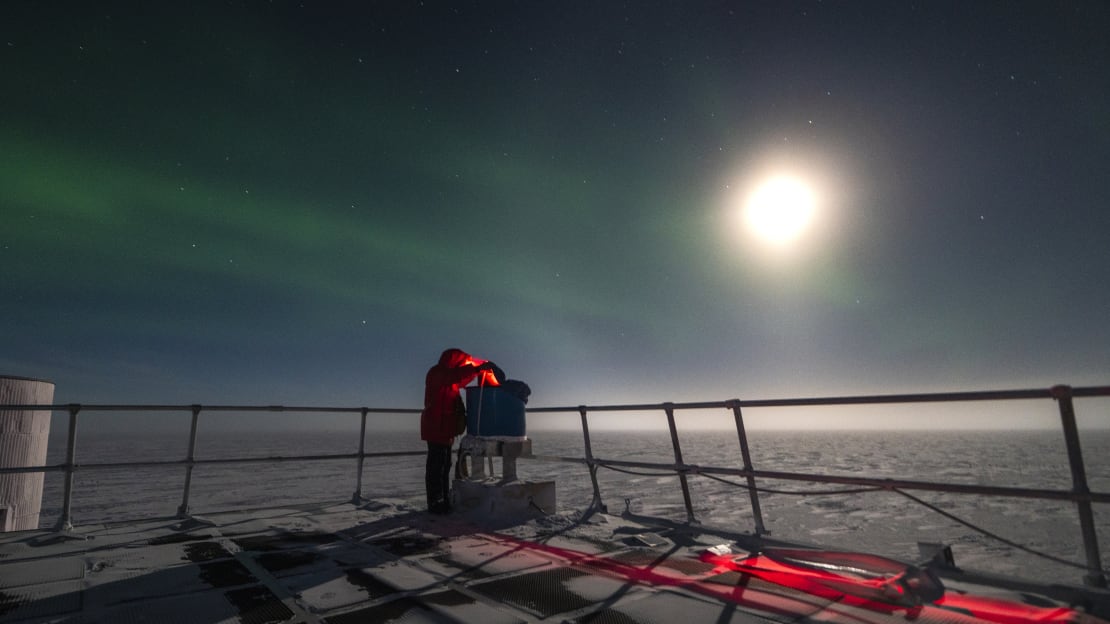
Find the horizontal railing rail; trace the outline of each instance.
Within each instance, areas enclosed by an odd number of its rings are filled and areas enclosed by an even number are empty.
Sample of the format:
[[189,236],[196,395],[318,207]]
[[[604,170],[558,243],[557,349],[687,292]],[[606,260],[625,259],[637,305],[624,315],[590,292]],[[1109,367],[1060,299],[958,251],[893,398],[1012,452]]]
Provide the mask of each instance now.
[[[681,465],[595,458],[593,463],[600,467],[613,467],[672,470],[677,473],[696,474],[711,474],[759,478],[775,480],[862,486],[879,490],[894,490],[901,489],[1016,498],[1022,498],[1076,502],[1083,501],[1110,504],[1110,493],[1090,492],[1082,494],[1064,490],[931,482],[927,481],[881,478],[851,477],[812,473],[758,470],[685,464]],[[531,458],[543,461],[563,462],[588,465],[589,461],[584,458],[538,455]]]
[[[533,459],[576,463],[587,466],[593,489],[592,505],[604,509],[597,473],[599,468],[655,469],[674,473],[679,479],[688,521],[696,522],[687,477],[701,475],[724,475],[745,478],[757,534],[765,533],[756,479],[849,485],[888,491],[920,490],[972,495],[1066,501],[1076,504],[1087,563],[1085,581],[1091,586],[1106,587],[1091,503],[1110,504],[1110,493],[1089,491],[1073,406],[1073,398],[1110,396],[1110,386],[1080,387],[1058,386],[1040,389],[747,400],[733,399],[723,401],[551,407],[528,408],[530,414],[578,413],[584,441],[584,457],[537,456]],[[1026,400],[1054,400],[1058,405],[1072,479],[1072,488],[1067,490],[947,483],[782,471],[760,470],[753,467],[742,412],[743,408],[770,408],[854,405]],[[143,467],[158,468],[185,466],[186,474],[178,516],[188,516],[192,472],[195,466],[283,462],[356,460],[357,466],[356,486],[351,502],[361,504],[364,462],[368,458],[423,456],[425,451],[365,452],[367,414],[417,414],[421,409],[405,408],[335,407],[310,406],[84,404],[73,403],[54,405],[0,405],[0,410],[69,412],[66,463],[43,466],[2,467],[0,474],[63,472],[65,476],[62,512],[56,529],[64,532],[72,529],[73,476],[76,471]],[[361,416],[359,449],[357,453],[241,457],[200,459],[196,457],[198,423],[201,412],[283,412],[357,414]],[[79,413],[94,411],[189,412],[192,418],[186,459],[82,464],[76,461],[76,426]],[[593,456],[589,428],[589,413],[662,411],[666,414],[675,462],[669,463],[631,461]],[[683,461],[675,413],[686,410],[727,409],[733,413],[743,465],[737,468],[689,464]]]
[[[177,466],[217,465],[263,463],[275,463],[299,461],[351,460],[361,458],[399,457],[410,456],[425,456],[427,451],[390,451],[380,452],[333,454],[299,455],[278,455],[249,457],[217,458],[186,460],[169,460],[122,462],[95,462],[74,464],[74,470],[120,469],[125,468],[157,468]],[[10,474],[44,472],[63,472],[68,469],[68,464],[54,464],[40,467],[14,467],[0,468],[0,474]]]
[[[77,471],[131,468],[157,468],[184,466],[186,470],[181,503],[176,514],[182,518],[191,514],[189,505],[193,468],[202,465],[216,465],[310,461],[357,460],[356,488],[351,500],[355,504],[361,504],[362,477],[365,459],[406,456],[423,456],[425,451],[396,451],[367,453],[365,449],[366,419],[369,414],[418,414],[422,410],[409,408],[334,407],[266,405],[262,406],[242,405],[160,404],[88,404],[69,403],[53,405],[23,404],[0,405],[0,416],[5,411],[67,411],[69,416],[65,463],[46,466],[24,466],[0,467],[0,474],[64,472],[62,510],[56,527],[58,531],[67,532],[73,530],[72,511],[74,475]],[[357,414],[361,416],[359,447],[358,453],[241,457],[198,459],[196,455],[198,425],[200,412],[280,412]],[[76,458],[77,426],[78,415],[83,412],[137,412],[186,412],[192,415],[187,456],[181,460],[150,460],[146,461],[79,463]]]
[[418,414],[423,410],[414,408],[332,407],[267,405],[263,406],[241,405],[165,404],[93,404],[67,403],[54,405],[26,404],[0,405],[0,410],[37,411],[157,411],[189,411],[196,409],[208,412],[215,411],[242,412],[306,412],[329,413],[367,413],[398,414],[413,413]]
[[574,406],[528,408],[528,413],[577,413],[582,407],[591,412],[664,410],[668,405],[676,409],[730,408],[735,405],[742,408],[753,407],[790,407],[877,404],[957,402],[1042,399],[1054,399],[1058,388],[1069,388],[1073,398],[1094,397],[1110,397],[1110,386],[1081,387],[1055,386],[1047,389],[1019,389],[1009,390],[900,394],[768,399],[731,399],[722,401],[633,404],[578,405]]

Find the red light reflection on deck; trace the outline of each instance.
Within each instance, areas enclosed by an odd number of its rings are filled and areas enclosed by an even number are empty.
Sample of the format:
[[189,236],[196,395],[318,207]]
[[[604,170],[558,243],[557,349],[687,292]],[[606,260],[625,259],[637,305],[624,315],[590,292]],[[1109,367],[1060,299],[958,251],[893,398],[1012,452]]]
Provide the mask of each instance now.
[[[860,624],[915,620],[943,623],[993,622],[1000,624],[1023,624],[1036,622],[1106,624],[1105,620],[1065,607],[1045,607],[1008,600],[948,591],[935,602],[910,606],[893,604],[878,597],[878,583],[870,584],[787,565],[756,555],[742,557],[702,554],[698,559],[714,567],[704,575],[690,576],[666,565],[667,553],[661,553],[658,561],[645,565],[633,565],[606,557],[501,535],[485,534],[486,538],[512,545],[516,552],[531,552],[556,558],[573,567],[586,568],[615,578],[646,585],[675,587],[763,611],[791,616],[817,616],[824,621]],[[736,585],[722,584],[709,579],[727,572],[738,573]],[[749,587],[753,578],[796,591],[781,593],[767,587]]]

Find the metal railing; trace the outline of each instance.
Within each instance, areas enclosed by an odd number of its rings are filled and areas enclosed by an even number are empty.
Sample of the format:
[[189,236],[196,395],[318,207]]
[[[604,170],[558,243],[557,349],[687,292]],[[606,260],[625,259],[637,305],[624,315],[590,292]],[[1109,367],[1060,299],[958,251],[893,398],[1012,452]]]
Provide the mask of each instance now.
[[[709,402],[529,408],[529,413],[578,413],[584,442],[584,457],[543,457],[537,458],[583,464],[588,468],[593,492],[592,507],[605,509],[597,473],[599,468],[642,468],[672,471],[678,476],[688,522],[696,522],[688,479],[694,475],[727,475],[745,478],[757,535],[766,533],[760,505],[757,479],[798,481],[859,486],[905,494],[904,490],[915,490],[1074,502],[1078,513],[1086,562],[1085,584],[1096,587],[1107,587],[1107,579],[1102,567],[1092,503],[1110,504],[1110,494],[1089,491],[1076,421],[1073,397],[1110,397],[1110,386],[1075,388],[1060,385],[1047,389],[760,400],[733,400]],[[781,471],[756,470],[753,466],[742,413],[744,408],[761,408],[1024,400],[1049,399],[1057,402],[1072,479],[1071,490],[959,484]],[[0,405],[0,410],[56,410],[69,412],[66,463],[46,466],[0,468],[0,474],[64,471],[63,507],[56,529],[63,532],[73,530],[71,507],[75,471],[116,468],[184,466],[186,471],[181,502],[176,513],[180,517],[190,516],[189,502],[193,468],[198,465],[314,461],[357,460],[356,486],[351,503],[362,504],[362,478],[365,458],[423,456],[425,451],[365,452],[366,416],[371,413],[406,414],[420,413],[420,409],[258,406],[144,405]],[[196,459],[197,431],[201,412],[284,412],[355,413],[361,416],[359,449],[358,453],[205,459]],[[192,413],[187,456],[182,460],[78,464],[76,460],[77,420],[82,411],[169,411]],[[592,450],[588,414],[599,412],[654,411],[665,412],[674,456],[674,463],[639,462],[595,457]],[[733,413],[743,468],[704,466],[684,463],[675,415],[678,410],[728,409]]]
[[[756,533],[766,534],[755,479],[787,480],[859,486],[902,493],[906,490],[936,491],[949,493],[1069,501],[1074,502],[1077,509],[1086,563],[1085,584],[1095,587],[1107,587],[1107,578],[1102,566],[1092,503],[1110,503],[1110,493],[1091,492],[1088,485],[1072,398],[1085,397],[1110,397],[1110,386],[1073,388],[1064,384],[1045,389],[833,397],[709,402],[587,406],[528,409],[530,413],[577,412],[580,416],[584,442],[585,458],[549,458],[587,464],[593,488],[593,505],[604,509],[597,473],[599,467],[674,470],[678,475],[688,522],[696,522],[688,482],[688,475],[729,475],[746,478]],[[1057,402],[1072,479],[1072,488],[1068,490],[958,484],[779,471],[758,470],[753,467],[742,412],[743,408],[766,408],[857,405],[1026,400],[1051,399]],[[587,413],[593,412],[647,411],[661,410],[666,414],[675,460],[674,464],[626,461],[594,457],[591,446]],[[741,469],[684,464],[674,416],[676,410],[720,409],[729,409],[733,413],[743,463]]]
[[[392,414],[421,413],[419,409],[397,408],[286,406],[172,405],[106,405],[63,404],[59,405],[0,405],[0,410],[37,411],[65,411],[69,413],[65,463],[60,464],[28,467],[0,467],[0,474],[47,472],[64,472],[63,507],[55,530],[66,532],[73,530],[72,507],[74,474],[79,470],[185,466],[185,477],[181,502],[177,511],[178,518],[190,516],[190,499],[193,469],[199,465],[266,463],[293,461],[316,461],[357,460],[355,491],[350,502],[357,505],[362,503],[362,479],[365,458],[409,456],[425,456],[425,451],[366,452],[365,446],[367,414]],[[356,413],[360,415],[359,451],[355,453],[197,459],[196,455],[199,418],[202,412],[292,412],[315,413]],[[79,464],[76,459],[77,424],[79,413],[91,411],[117,412],[126,411],[163,412],[191,412],[191,421],[187,456],[183,460],[95,463]]]

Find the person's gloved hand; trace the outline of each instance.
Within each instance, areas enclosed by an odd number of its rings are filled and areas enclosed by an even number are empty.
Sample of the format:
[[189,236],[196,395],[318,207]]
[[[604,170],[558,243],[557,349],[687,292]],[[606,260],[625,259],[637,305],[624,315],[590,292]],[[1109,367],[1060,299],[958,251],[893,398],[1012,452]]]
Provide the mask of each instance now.
[[491,370],[499,383],[504,383],[506,379],[506,376],[503,370],[491,361],[487,361],[479,367],[479,370]]

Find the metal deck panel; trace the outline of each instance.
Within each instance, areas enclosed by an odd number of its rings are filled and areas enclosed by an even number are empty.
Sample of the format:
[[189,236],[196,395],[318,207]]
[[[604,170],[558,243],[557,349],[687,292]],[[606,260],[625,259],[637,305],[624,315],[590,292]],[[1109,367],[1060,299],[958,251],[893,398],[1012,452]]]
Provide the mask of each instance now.
[[479,534],[475,536],[452,539],[443,544],[442,552],[433,557],[422,560],[422,565],[431,568],[437,563],[456,568],[470,578],[481,578],[548,566],[552,565],[552,559],[540,556],[534,552],[523,550],[498,539],[493,539]]
[[23,561],[16,561],[9,563],[0,563],[0,587],[11,588],[82,579],[85,575],[85,559],[78,557],[66,557],[58,559]]
[[522,615],[510,613],[499,604],[497,608],[458,591],[448,590],[421,595],[417,599],[424,605],[449,617],[453,622],[479,622],[483,624],[516,624],[526,622]]
[[385,598],[392,595],[399,595],[396,589],[357,569],[337,570],[283,578],[280,584],[307,610],[313,613],[325,613]]
[[777,617],[770,614],[758,613],[740,608],[733,604],[709,600],[674,591],[663,591],[646,596],[640,596],[621,600],[598,611],[594,611],[571,619],[576,624],[672,624],[686,622],[713,622],[721,624],[756,624],[783,623],[801,621],[799,617]]
[[[500,578],[472,584],[469,588],[484,595],[490,599],[507,603],[541,618],[547,618],[554,615],[582,609],[593,605],[595,601],[579,594],[572,587],[571,580],[587,577],[586,582],[601,582],[602,579],[583,571],[562,567],[552,569]],[[583,583],[573,583],[573,587],[581,587]]]

